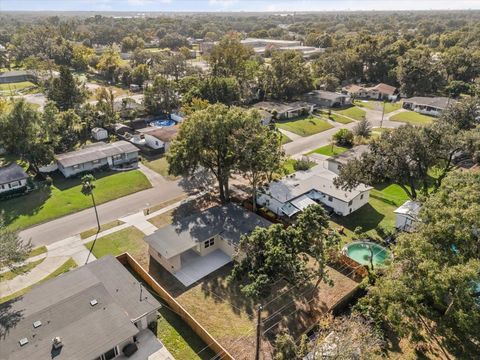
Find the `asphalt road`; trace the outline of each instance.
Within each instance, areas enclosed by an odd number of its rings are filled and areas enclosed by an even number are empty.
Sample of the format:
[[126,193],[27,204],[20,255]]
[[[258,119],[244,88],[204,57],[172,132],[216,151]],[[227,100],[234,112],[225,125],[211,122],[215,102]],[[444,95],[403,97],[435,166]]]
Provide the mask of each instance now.
[[[149,206],[154,205],[179,196],[185,191],[178,181],[168,181],[160,178],[164,180],[157,179],[151,182],[154,187],[102,204],[97,207],[101,223],[106,223],[136,212],[140,211]],[[35,247],[54,243],[77,234],[83,231],[96,227],[96,220],[93,207],[85,210],[50,221],[27,229],[19,233],[22,239],[30,239]]]

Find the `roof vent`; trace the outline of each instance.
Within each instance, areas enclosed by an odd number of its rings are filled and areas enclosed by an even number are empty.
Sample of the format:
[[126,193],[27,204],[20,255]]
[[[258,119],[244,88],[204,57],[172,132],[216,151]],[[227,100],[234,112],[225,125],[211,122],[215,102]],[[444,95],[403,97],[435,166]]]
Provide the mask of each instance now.
[[36,328],[40,327],[42,324],[42,322],[40,321],[36,321],[33,323],[33,327]]
[[90,302],[90,304],[92,307],[98,304],[98,301],[96,299],[92,299]]
[[29,342],[27,338],[26,337],[19,340],[19,342],[20,346],[24,346],[25,345],[29,343],[27,342]]

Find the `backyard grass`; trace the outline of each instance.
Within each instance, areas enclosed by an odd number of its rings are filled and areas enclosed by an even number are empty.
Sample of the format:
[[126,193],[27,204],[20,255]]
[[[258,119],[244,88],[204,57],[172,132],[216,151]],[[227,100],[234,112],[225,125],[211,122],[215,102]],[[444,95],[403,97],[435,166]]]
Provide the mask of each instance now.
[[160,158],[151,160],[143,159],[142,162],[145,166],[156,172],[165,178],[169,180],[174,180],[180,178],[168,174],[169,165],[168,164],[166,157],[162,157]]
[[278,127],[296,134],[300,136],[309,136],[332,128],[334,127],[325,120],[314,117],[307,117],[307,118],[295,120],[287,121],[279,121],[275,124]]
[[92,253],[97,259],[107,255],[112,255],[117,256],[123,253],[127,252],[139,262],[142,266],[146,266],[148,259],[148,245],[143,239],[145,235],[143,232],[132,226],[97,239],[96,242],[92,241],[86,244],[85,247],[90,250],[93,245]]
[[405,111],[392,116],[389,120],[392,121],[403,122],[408,123],[412,125],[418,125],[420,126],[430,124],[434,119],[435,118],[425,115],[412,111]]
[[365,118],[366,114],[366,112],[360,108],[355,106],[353,106],[348,108],[340,110],[335,110],[335,113],[346,116],[352,118],[356,120],[361,120]]
[[350,149],[345,147],[334,145],[329,144],[316,149],[308,153],[309,154],[315,153],[324,155],[328,156],[332,156],[341,154]]
[[[59,175],[54,181],[52,186],[41,185],[38,189],[24,196],[0,202],[0,212],[5,211],[5,221],[9,228],[14,229],[20,229],[44,222],[75,212],[88,208],[92,206],[91,198],[83,195],[81,192],[81,180],[77,178],[65,179]],[[139,191],[150,188],[151,184],[142,172],[138,170],[133,171],[110,173],[99,173],[95,174],[96,179],[96,187],[94,191],[97,205]]]
[[[101,224],[100,227],[100,231],[98,232],[102,232],[110,229],[120,225],[124,224],[124,222],[120,220],[116,220],[105,224]],[[97,228],[93,228],[80,233],[80,235],[81,239],[85,239],[96,234],[97,232]]]
[[390,184],[376,185],[370,192],[370,198],[368,204],[349,215],[344,217],[340,216],[332,216],[332,224],[335,228],[344,227],[346,238],[351,239],[354,230],[359,226],[370,235],[375,238],[380,239],[381,237],[376,228],[380,228],[392,230],[395,224],[395,215],[393,211],[404,203],[408,198],[404,191],[398,185]]
[[42,283],[48,280],[58,276],[76,267],[77,267],[77,265],[75,261],[71,258],[68,259],[68,260],[53,272],[35,284],[31,286],[25,288],[17,292],[5,297],[1,298],[0,299],[0,304],[1,304],[15,298],[23,295],[29,291],[34,286]]
[[34,261],[18,267],[13,270],[8,271],[3,273],[0,273],[0,281],[6,281],[11,280],[17,276],[22,275],[28,272],[45,260],[44,258],[36,261]]
[[32,249],[28,255],[28,258],[32,257],[37,256],[39,255],[47,252],[47,250],[46,246],[42,246],[40,247],[39,247]]

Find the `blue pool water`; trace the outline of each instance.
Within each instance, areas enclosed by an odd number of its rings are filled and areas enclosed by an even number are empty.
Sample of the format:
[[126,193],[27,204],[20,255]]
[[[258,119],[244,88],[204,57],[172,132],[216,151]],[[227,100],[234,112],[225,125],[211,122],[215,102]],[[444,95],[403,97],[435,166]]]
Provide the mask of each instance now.
[[166,119],[159,119],[157,120],[152,121],[148,124],[151,126],[158,127],[163,127],[172,126],[176,124],[176,122],[172,120]]

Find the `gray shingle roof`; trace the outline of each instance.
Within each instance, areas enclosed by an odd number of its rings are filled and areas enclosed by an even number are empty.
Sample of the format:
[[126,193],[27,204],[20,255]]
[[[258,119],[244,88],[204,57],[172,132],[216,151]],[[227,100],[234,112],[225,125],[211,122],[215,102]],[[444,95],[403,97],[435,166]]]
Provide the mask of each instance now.
[[12,163],[8,165],[0,168],[0,184],[6,184],[12,182],[21,180],[29,178],[28,177],[28,176],[21,166],[15,163]]
[[[56,360],[72,359],[83,360],[90,360],[109,350],[114,346],[139,332],[132,321],[147,313],[157,310],[160,306],[158,301],[144,289],[140,301],[140,284],[112,255],[103,258],[34,287],[31,291],[23,296],[0,305],[0,359],[11,360],[29,359],[31,360],[51,358],[52,338],[60,336],[64,345]],[[19,340],[26,337],[29,343],[20,347]],[[32,327],[35,321],[41,321],[42,325],[37,328]],[[91,307],[90,300],[97,299],[97,305]]]
[[344,98],[348,98],[350,97],[346,95],[333,92],[320,90],[314,90],[310,92],[305,94],[304,95],[303,97],[309,101],[322,99],[335,101],[338,99]]
[[403,99],[404,103],[412,103],[416,105],[421,105],[428,106],[440,109],[445,109],[450,104],[452,104],[457,101],[450,99],[446,97],[411,97],[413,98]]
[[352,148],[341,154],[335,155],[328,159],[330,161],[332,160],[339,163],[344,164],[348,163],[350,160],[359,159],[363,153],[367,152],[369,150],[369,146],[367,145],[359,145]]
[[93,161],[107,158],[115,155],[127,153],[137,152],[140,150],[129,142],[121,140],[113,143],[108,143],[100,142],[90,145],[78,150],[62,154],[55,155],[56,160],[64,167],[68,167]]
[[219,235],[225,240],[237,243],[239,242],[241,235],[250,233],[256,226],[265,227],[271,226],[270,222],[254,213],[246,210],[234,204],[229,204],[224,206],[217,206],[208,209],[199,214],[195,214],[179,220],[173,224],[156,230],[153,234],[145,237],[145,241],[151,245],[154,249],[167,259],[182,253],[199,243]]

